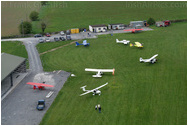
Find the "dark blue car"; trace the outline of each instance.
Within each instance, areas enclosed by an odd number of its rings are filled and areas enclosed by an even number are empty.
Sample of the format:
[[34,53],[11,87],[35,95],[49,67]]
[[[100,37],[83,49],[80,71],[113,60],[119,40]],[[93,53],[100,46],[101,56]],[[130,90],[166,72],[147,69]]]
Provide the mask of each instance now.
[[39,110],[43,110],[45,107],[45,100],[39,100],[37,106],[38,111]]

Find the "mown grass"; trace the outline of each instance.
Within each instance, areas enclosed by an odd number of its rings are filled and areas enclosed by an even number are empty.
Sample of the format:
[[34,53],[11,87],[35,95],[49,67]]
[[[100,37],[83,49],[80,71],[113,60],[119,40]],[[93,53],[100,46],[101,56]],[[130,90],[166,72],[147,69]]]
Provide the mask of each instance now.
[[[22,57],[27,58],[28,58],[28,55],[24,45],[23,46],[23,42],[17,41],[1,41],[1,53],[4,53],[2,52],[6,53]],[[26,64],[27,62],[27,68],[29,68],[29,63],[27,60]]]
[[[41,56],[45,71],[62,70],[68,71],[75,74],[77,77],[70,77],[61,90],[51,106],[43,118],[40,124],[73,125],[93,124],[96,125],[135,125],[139,124],[146,125],[187,125],[187,36],[187,23],[177,23],[170,26],[171,27],[154,28],[154,30],[136,34],[126,33],[122,34],[106,35],[99,36],[99,39],[89,39],[90,47],[85,47],[81,46],[76,48],[75,45],[67,46],[53,52],[48,53]],[[85,68],[114,68],[116,69],[114,77],[109,73],[105,73],[102,78],[92,78],[93,73],[84,71]],[[102,93],[101,96],[94,96],[90,94],[80,97],[79,95],[84,92],[79,88],[82,86],[87,85],[87,89],[92,89],[97,87],[109,81],[109,85],[101,89]],[[116,38],[120,39],[126,39],[132,42],[138,41],[144,44],[144,48],[140,49],[121,44],[117,44],[115,41]],[[157,64],[139,63],[139,57],[148,58],[155,54],[159,54]],[[93,107],[97,104],[101,104],[102,109],[102,113],[98,113]],[[39,44],[39,46],[45,46],[45,44]]]
[[51,43],[52,42],[39,44],[35,47],[37,47],[39,53],[41,53],[55,48],[61,46],[68,44],[74,41],[75,40],[70,40],[72,41],[63,41],[53,42],[53,44]]
[[[87,28],[88,30],[89,25],[104,24],[117,23],[121,23],[128,24],[132,21],[139,20],[147,20],[151,17],[157,21],[166,20],[183,19],[187,19],[187,2],[179,1],[168,1],[170,2],[164,1],[127,1],[73,1],[56,1],[52,2],[48,2],[47,6],[41,8],[40,13],[40,19],[46,22],[47,25],[46,32],[55,32],[68,29],[75,28]],[[33,25],[34,32],[41,33],[40,22],[35,22]]]

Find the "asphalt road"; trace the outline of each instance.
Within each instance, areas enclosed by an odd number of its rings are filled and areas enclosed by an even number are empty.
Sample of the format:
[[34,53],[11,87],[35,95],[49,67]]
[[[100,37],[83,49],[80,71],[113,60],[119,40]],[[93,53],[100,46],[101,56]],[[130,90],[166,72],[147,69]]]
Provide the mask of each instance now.
[[[17,39],[1,40],[4,41],[22,41],[24,44],[28,53],[29,65],[30,71],[31,71],[29,75],[23,79],[19,85],[5,98],[1,101],[1,124],[4,125],[30,125],[39,124],[46,111],[47,111],[50,106],[60,90],[63,86],[70,74],[70,73],[64,71],[48,72],[44,72],[38,52],[36,48],[36,46],[38,43],[38,38],[20,38],[22,39]],[[44,90],[33,90],[32,86],[25,84],[28,82],[33,82],[40,83],[44,82],[44,80],[46,84],[54,85],[54,87],[52,88],[47,88]],[[37,101],[43,99],[44,99],[46,103],[46,107],[43,111],[39,111],[36,109],[37,103]],[[46,96],[50,91],[54,92],[52,96],[50,98],[46,98]]]

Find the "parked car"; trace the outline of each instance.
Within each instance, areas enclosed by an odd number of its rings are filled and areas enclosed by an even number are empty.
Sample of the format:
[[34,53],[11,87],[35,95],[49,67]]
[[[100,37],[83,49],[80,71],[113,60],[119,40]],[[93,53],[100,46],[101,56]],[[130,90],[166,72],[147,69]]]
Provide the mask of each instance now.
[[62,31],[61,30],[60,35],[65,35],[64,31]]
[[43,110],[45,107],[45,100],[39,100],[36,108],[38,109],[36,110]]
[[50,42],[50,38],[45,38],[46,43],[47,42]]
[[39,40],[39,43],[43,43],[44,41],[44,39],[43,38],[39,38],[38,42]]
[[42,35],[40,34],[35,34],[34,36],[35,38],[40,37],[42,37]]
[[60,37],[58,38],[62,41],[63,41],[67,40],[63,37]]
[[54,37],[54,41],[59,41],[59,38],[58,37]]
[[72,40],[71,37],[71,35],[66,35],[66,39],[68,40]]
[[48,37],[52,36],[48,33],[46,33],[46,36]]
[[66,32],[66,35],[70,35],[71,33],[70,29],[69,31],[68,29]]

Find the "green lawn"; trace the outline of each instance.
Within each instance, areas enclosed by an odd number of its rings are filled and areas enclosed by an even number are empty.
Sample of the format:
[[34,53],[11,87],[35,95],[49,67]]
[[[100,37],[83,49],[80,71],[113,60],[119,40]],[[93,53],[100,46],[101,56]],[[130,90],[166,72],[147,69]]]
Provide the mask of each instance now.
[[[28,58],[28,55],[26,50],[25,47],[22,42],[18,41],[1,41],[1,53],[4,53],[2,52],[6,53],[22,57],[27,58]],[[29,68],[29,62],[27,62],[27,68]]]
[[39,44],[36,46],[38,50],[39,53],[41,53],[55,48],[61,46],[68,44],[74,41],[72,40],[70,41],[63,41],[53,42],[53,45],[51,42],[47,43]]
[[21,57],[28,58],[27,52],[25,48],[25,47],[22,42],[18,41],[1,41],[1,52],[10,53],[8,54],[16,55]]
[[[89,25],[102,24],[119,23],[123,23],[128,24],[132,21],[137,20],[147,20],[151,17],[157,21],[166,20],[183,19],[187,19],[187,1],[169,1],[171,2],[163,1],[151,1],[144,2],[140,1],[103,1],[71,1],[56,1],[54,2],[48,2],[48,5],[40,9],[40,17],[47,25],[45,32],[55,32],[68,29],[75,28],[87,28],[88,30]],[[41,33],[40,22],[33,22],[33,31],[36,33]]]
[[[103,35],[96,39],[89,39],[90,47],[85,47],[81,46],[76,48],[74,44],[43,55],[41,57],[45,71],[62,70],[68,71],[75,74],[77,77],[70,77],[61,90],[51,106],[43,118],[40,124],[51,125],[49,124],[64,125],[81,125],[85,124],[98,125],[135,125],[139,124],[146,125],[187,125],[187,28],[187,23],[174,23],[169,27],[156,28],[155,26],[153,31],[149,31],[136,34],[129,33],[109,35]],[[111,73],[107,73],[101,78],[92,78],[93,73],[84,71],[85,68],[114,68],[116,69],[114,77]],[[101,96],[94,96],[90,94],[80,97],[79,95],[84,92],[79,88],[82,86],[87,85],[87,89],[93,89],[107,82],[110,82],[107,86],[101,89],[102,93]],[[135,47],[128,47],[130,45],[118,44],[114,41],[117,37],[119,40],[126,39],[132,42],[138,41],[145,44],[143,50]],[[149,58],[155,54],[159,54],[157,64],[139,63],[140,56],[143,58]],[[102,113],[99,114],[94,108],[96,104],[101,104],[102,109]],[[37,45],[41,48],[47,43]],[[54,46],[55,42],[47,45],[50,46]]]

